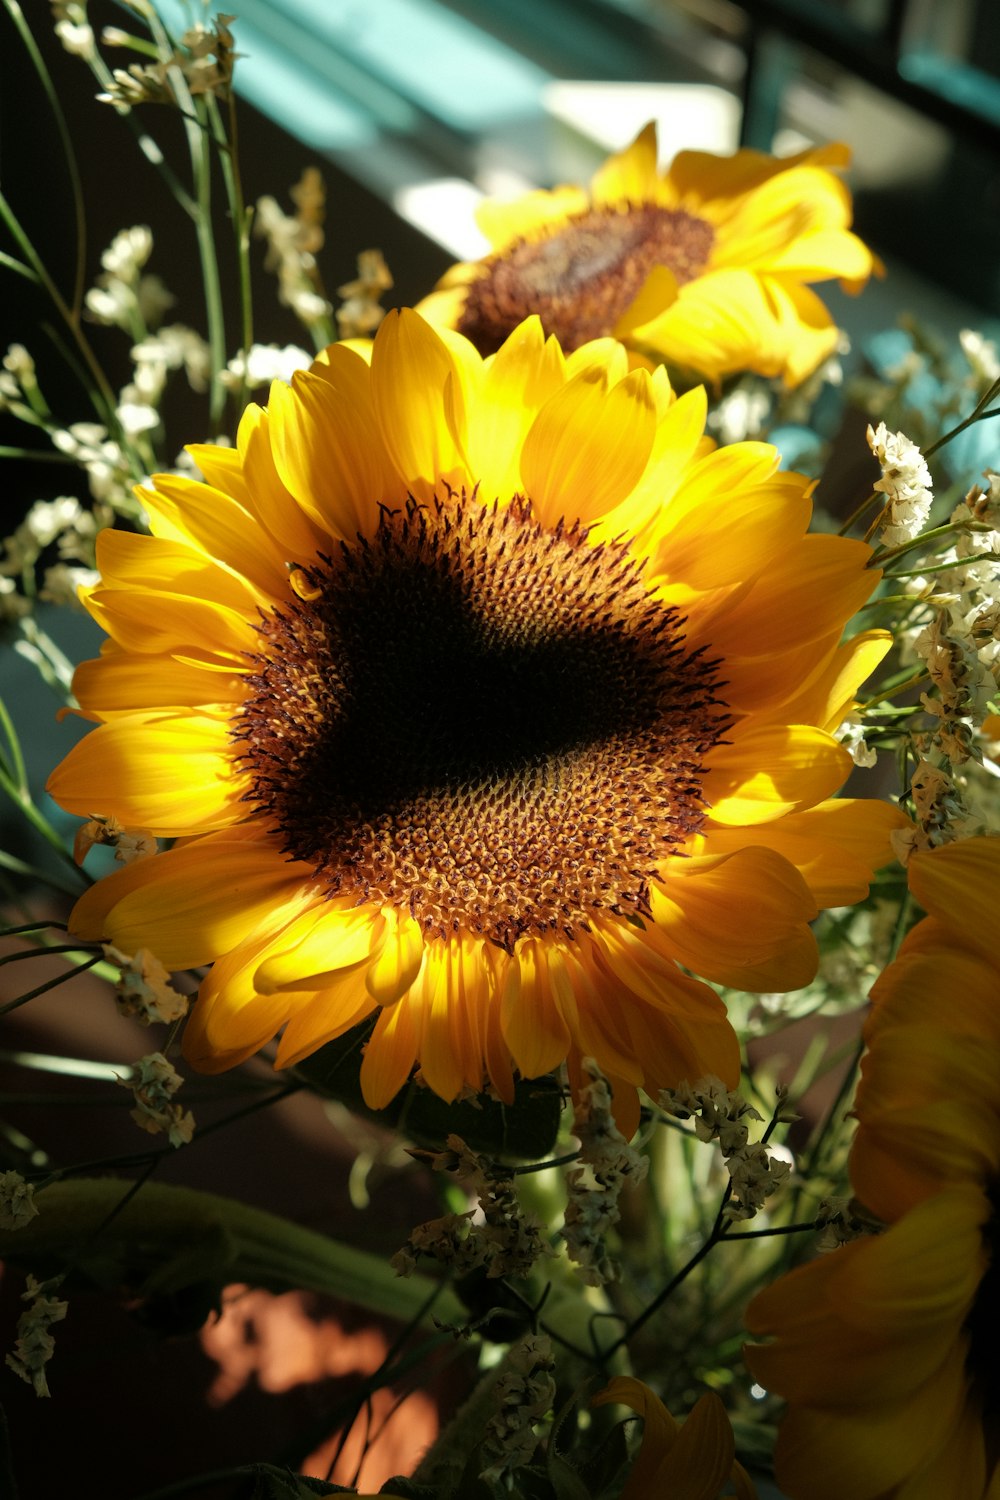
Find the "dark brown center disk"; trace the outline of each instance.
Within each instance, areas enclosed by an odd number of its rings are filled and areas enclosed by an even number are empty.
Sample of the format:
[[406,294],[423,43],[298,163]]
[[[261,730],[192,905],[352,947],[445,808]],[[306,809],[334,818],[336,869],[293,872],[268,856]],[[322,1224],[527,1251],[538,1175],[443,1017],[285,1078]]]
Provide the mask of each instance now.
[[518,324],[530,314],[539,314],[546,333],[556,335],[567,353],[592,339],[610,335],[655,266],[666,266],[682,285],[703,272],[714,244],[713,226],[685,211],[643,204],[622,209],[593,209],[565,223],[548,237],[534,242],[519,241],[485,262],[480,275],[470,284],[459,328],[484,355],[495,352]]
[[522,934],[579,933],[597,913],[648,914],[648,883],[657,866],[702,823],[701,760],[730,722],[716,694],[715,664],[686,649],[677,613],[658,604],[643,584],[640,565],[622,542],[591,545],[583,528],[541,528],[521,499],[504,509],[453,496],[432,506],[383,513],[375,533],[301,570],[316,598],[287,605],[263,619],[246,702],[233,731],[252,780],[251,801],[279,832],[288,855],[312,863],[331,892],[409,910],[431,935],[467,930],[509,949]]

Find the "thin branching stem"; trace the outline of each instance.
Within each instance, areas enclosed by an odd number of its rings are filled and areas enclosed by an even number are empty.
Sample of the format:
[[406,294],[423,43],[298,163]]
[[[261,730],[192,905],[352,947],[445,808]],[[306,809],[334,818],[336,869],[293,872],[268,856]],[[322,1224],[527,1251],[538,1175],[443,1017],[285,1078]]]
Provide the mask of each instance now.
[[82,312],[84,283],[86,268],[86,242],[87,238],[85,208],[82,181],[70,131],[61,105],[58,93],[17,0],[4,0],[4,4],[22,40],[41,83],[59,134],[70,183],[75,231],[75,263],[74,286],[69,312],[71,324],[78,326]]
[[34,999],[66,982],[77,975],[93,967],[102,961],[102,954],[98,953],[93,955],[85,961],[51,980],[41,985],[12,1001],[6,1003],[0,1007],[0,1017],[5,1015],[19,1008]]

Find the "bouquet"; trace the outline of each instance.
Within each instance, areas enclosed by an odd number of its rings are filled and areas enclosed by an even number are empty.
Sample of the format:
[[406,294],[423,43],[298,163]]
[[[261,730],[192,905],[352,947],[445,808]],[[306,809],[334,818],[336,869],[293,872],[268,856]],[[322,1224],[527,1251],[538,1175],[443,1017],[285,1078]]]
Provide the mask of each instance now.
[[[0,565],[6,636],[47,692],[52,754],[40,794],[14,701],[0,711],[0,779],[18,828],[1,857],[8,1014],[77,999],[73,1025],[44,1050],[13,1021],[0,1193],[0,1248],[20,1305],[5,1335],[8,1392],[19,1378],[59,1416],[61,1326],[100,1294],[163,1344],[195,1339],[233,1381],[233,1346],[294,1305],[274,1357],[309,1346],[314,1295],[388,1334],[311,1431],[245,1437],[239,1461],[200,1469],[159,1451],[159,1488],[109,1479],[107,1495],[288,1497],[365,1491],[412,1500],[642,1500],[655,1496],[985,1500],[998,1494],[990,1330],[995,1303],[1000,1130],[996,948],[1000,478],[990,467],[1000,392],[997,347],[971,329],[952,352],[912,321],[871,341],[865,373],[844,379],[845,340],[822,296],[829,280],[858,295],[883,266],[852,228],[846,149],[832,143],[786,158],[680,150],[664,168],[652,125],[582,183],[481,206],[489,253],[451,269],[414,308],[382,309],[393,280],[380,251],[361,250],[355,282],[326,291],[323,179],[308,167],[284,207],[243,197],[234,88],[240,23],[201,11],[178,31],[153,0],[126,0],[119,25],[97,29],[82,0],[53,0],[51,25],[173,201],[198,262],[205,306],[177,311],[150,229],[124,223],[90,282],[74,138],[37,40],[46,20],[3,4],[65,144],[77,272],[65,287],[5,195],[0,270],[49,302],[37,348],[7,347],[0,384],[11,458],[59,465],[59,496],[23,496]],[[338,1182],[297,1169],[272,1205],[240,1200],[225,1164],[289,1148],[289,1110],[301,1106],[336,1140]],[[310,348],[255,343],[252,265],[261,248],[280,302]],[[49,368],[62,362],[78,383],[67,410],[48,400]],[[382,1441],[393,1412],[417,1412],[410,1448]],[[361,1231],[338,1233],[334,1204],[350,1200]],[[43,1109],[37,1140],[18,1123],[25,1105]],[[5,1460],[14,1486],[23,1462],[14,1430]],[[153,1400],[174,1400],[166,1365]]]

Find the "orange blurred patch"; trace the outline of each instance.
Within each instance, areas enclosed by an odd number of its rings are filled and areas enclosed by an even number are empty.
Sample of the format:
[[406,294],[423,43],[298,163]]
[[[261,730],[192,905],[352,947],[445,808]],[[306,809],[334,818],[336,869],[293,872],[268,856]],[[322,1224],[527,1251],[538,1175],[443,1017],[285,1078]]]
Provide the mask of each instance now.
[[[221,1315],[204,1326],[199,1337],[203,1351],[216,1363],[217,1373],[206,1396],[211,1406],[223,1407],[254,1381],[261,1390],[277,1394],[301,1385],[356,1376],[362,1380],[377,1371],[390,1348],[384,1331],[375,1325],[346,1330],[334,1315],[317,1312],[315,1299],[299,1291],[276,1294],[234,1283],[225,1290]],[[301,1473],[374,1492],[392,1475],[411,1473],[425,1450],[436,1438],[439,1426],[435,1403],[421,1391],[405,1394],[388,1386],[374,1391],[347,1432],[336,1430],[303,1462]]]

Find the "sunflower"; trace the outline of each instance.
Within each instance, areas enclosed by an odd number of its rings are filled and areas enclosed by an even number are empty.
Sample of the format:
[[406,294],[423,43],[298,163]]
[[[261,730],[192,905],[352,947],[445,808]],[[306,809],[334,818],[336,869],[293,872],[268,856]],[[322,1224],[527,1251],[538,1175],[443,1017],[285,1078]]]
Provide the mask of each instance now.
[[206,480],[160,475],[142,496],[153,535],[103,532],[88,609],[110,636],[101,658],[81,665],[73,682],[82,714],[98,722],[52,774],[50,792],[70,812],[107,815],[179,842],[100,881],[77,904],[70,922],[78,937],[151,950],[171,969],[212,963],[184,1037],[189,1062],[210,1072],[240,1063],[281,1031],[276,1064],[284,1068],[374,1015],[360,1075],[366,1101],[383,1107],[419,1066],[424,1083],[446,1100],[488,1082],[509,1100],[515,1070],[529,1079],[592,1056],[615,1087],[619,1121],[636,1122],[635,1093],[711,1073],[734,1085],[740,1068],[737,1040],[711,982],[773,991],[807,983],[817,967],[810,922],[820,905],[858,900],[902,815],[879,801],[831,800],[851,761],[830,733],[888,641],[874,632],[840,645],[841,628],[874,586],[867,546],[807,531],[809,482],[779,470],[776,451],[756,442],[710,452],[701,388],[673,401],[663,372],[628,371],[625,350],[609,340],[565,356],[531,319],[489,360],[407,311],[384,322],[368,362],[340,345],[243,416],[236,449],[192,448]]
[[848,165],[848,148],[836,144],[780,160],[745,149],[728,158],[697,151],[681,151],[666,172],[657,171],[656,127],[650,123],[625,151],[607,160],[588,190],[568,186],[533,192],[511,203],[483,202],[476,217],[493,250],[481,261],[454,265],[418,310],[436,325],[459,329],[483,354],[493,353],[522,319],[535,313],[568,352],[592,339],[614,335],[639,354],[715,381],[741,370],[782,377],[788,387],[800,384],[837,346],[839,330],[810,284],[836,278],[849,293],[860,291],[880,264],[851,229],[851,197],[832,169]]
[[859,1240],[782,1278],[752,1301],[746,1320],[753,1333],[774,1335],[775,1343],[746,1351],[754,1378],[789,1400],[776,1451],[777,1481],[795,1500],[996,1500],[1000,1495],[1000,1422],[994,1349],[1000,1295],[1000,1218],[1000,969],[994,944],[995,894],[1000,882],[1000,839],[976,839],[913,855],[909,883],[930,915],[914,929],[871,993],[875,1005],[865,1030],[868,1044],[856,1109],[859,1125],[851,1160],[851,1182],[860,1201],[890,1226],[877,1237]]
[[675,1500],[716,1500],[725,1484],[731,1483],[737,1500],[756,1500],[756,1491],[743,1466],[736,1460],[733,1432],[722,1401],[714,1392],[705,1392],[681,1426],[646,1384],[632,1377],[616,1377],[592,1399],[592,1405],[616,1403],[628,1406],[644,1419],[642,1443],[620,1500],[648,1500],[655,1495]]

